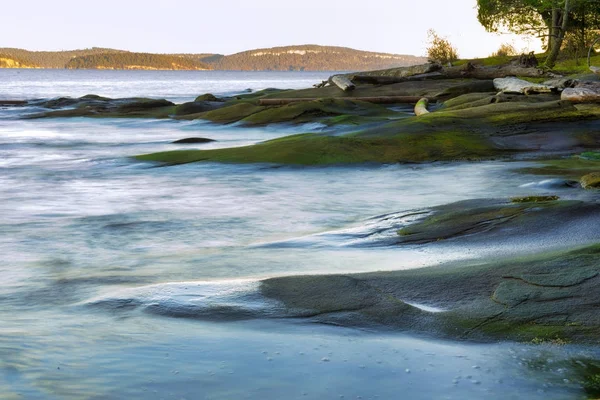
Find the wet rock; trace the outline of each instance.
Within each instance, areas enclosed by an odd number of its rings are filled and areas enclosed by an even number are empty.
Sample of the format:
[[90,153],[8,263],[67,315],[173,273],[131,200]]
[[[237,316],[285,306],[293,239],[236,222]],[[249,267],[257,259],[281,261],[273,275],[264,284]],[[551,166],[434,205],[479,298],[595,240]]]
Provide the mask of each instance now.
[[581,184],[584,189],[600,189],[600,172],[596,172],[585,175],[581,179]]
[[6,107],[8,106],[13,107],[24,106],[28,104],[28,102],[23,100],[0,100],[0,106],[2,107]]
[[[343,276],[286,277],[263,281],[262,292],[265,296],[280,301],[299,317],[298,310],[312,310],[303,316],[320,322],[354,326],[369,325],[421,332],[456,338],[532,340],[597,341],[600,318],[596,310],[598,303],[596,294],[600,287],[600,278],[596,260],[600,252],[600,246],[592,246],[584,249],[518,259],[467,265],[454,264],[408,271],[380,272]],[[441,313],[427,313],[406,305],[403,301],[425,298],[431,302],[442,303],[451,310]]]
[[174,115],[179,116],[183,116],[192,114],[196,114],[205,112],[215,110],[224,106],[223,102],[201,101],[190,102],[181,104],[176,106],[175,110]]
[[56,109],[73,106],[79,103],[79,100],[75,98],[65,97],[59,97],[61,98],[52,99],[41,103],[40,106],[45,108]]
[[61,117],[110,117],[121,118],[125,117],[140,118],[167,118],[173,111],[174,103],[163,99],[135,98],[111,99],[93,95],[87,95],[80,98],[60,98],[34,104],[41,107],[57,109],[53,111],[25,116],[24,119],[50,118]]
[[125,101],[117,107],[117,112],[127,113],[130,112],[151,110],[153,109],[174,106],[175,104],[167,100],[163,99],[134,99],[130,101]]
[[218,98],[212,94],[208,93],[207,93],[197,97],[194,101],[197,102],[223,102],[226,100],[219,98]]
[[197,137],[193,137],[189,138],[186,138],[174,141],[173,144],[200,144],[205,143],[214,142],[215,140],[207,138]]

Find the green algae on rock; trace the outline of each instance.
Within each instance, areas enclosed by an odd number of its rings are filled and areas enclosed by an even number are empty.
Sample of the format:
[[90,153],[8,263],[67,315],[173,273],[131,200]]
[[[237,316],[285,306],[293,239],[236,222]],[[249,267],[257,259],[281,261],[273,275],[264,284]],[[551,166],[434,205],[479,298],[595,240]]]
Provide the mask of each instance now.
[[485,140],[474,135],[447,132],[424,135],[402,134],[392,137],[329,136],[318,134],[307,134],[291,136],[243,147],[207,150],[172,151],[136,156],[139,161],[151,161],[172,164],[179,164],[202,161],[237,163],[263,163],[312,165],[371,163],[423,162],[437,160],[479,159],[492,157],[500,153],[492,148]]
[[592,212],[592,208],[584,203],[573,201],[559,201],[557,196],[533,196],[532,197],[514,198],[509,201],[499,200],[470,200],[453,203],[432,208],[428,216],[398,230],[398,243],[408,243],[423,244],[462,237],[493,233],[497,229],[508,229],[512,232],[526,234],[527,228],[532,229],[538,226],[538,222],[546,220],[561,220],[571,215]]
[[510,199],[512,203],[536,203],[541,202],[554,201],[559,200],[559,196],[527,196],[525,197],[515,197]]

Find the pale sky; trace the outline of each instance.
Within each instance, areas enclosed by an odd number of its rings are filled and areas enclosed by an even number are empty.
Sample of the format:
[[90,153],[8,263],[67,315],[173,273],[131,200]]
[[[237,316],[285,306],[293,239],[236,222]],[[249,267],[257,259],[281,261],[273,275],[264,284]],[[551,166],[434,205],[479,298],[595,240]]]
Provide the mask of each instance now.
[[96,47],[106,47],[133,51],[165,53],[213,53],[230,54],[255,48],[307,44],[343,46],[363,50],[403,54],[425,55],[427,30],[433,28],[442,36],[446,36],[458,49],[460,57],[468,58],[488,56],[498,48],[501,43],[512,43],[517,50],[539,50],[538,40],[525,41],[510,35],[487,34],[476,19],[476,0],[209,0],[103,0],[90,2],[78,0],[9,0],[2,3],[2,22],[0,26],[0,47],[15,47],[33,50],[63,50]]

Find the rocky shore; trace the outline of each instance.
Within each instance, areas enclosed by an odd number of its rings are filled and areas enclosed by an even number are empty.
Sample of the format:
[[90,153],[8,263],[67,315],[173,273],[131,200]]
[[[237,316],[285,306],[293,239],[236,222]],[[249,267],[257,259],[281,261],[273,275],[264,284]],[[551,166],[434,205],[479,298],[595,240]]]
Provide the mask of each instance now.
[[[135,156],[136,160],[172,164],[196,162],[265,163],[306,166],[372,163],[426,163],[439,161],[526,160],[538,163],[519,172],[553,178],[557,187],[570,187],[573,193],[565,200],[555,193],[514,199],[479,199],[437,207],[409,226],[399,229],[394,246],[425,245],[450,242],[457,247],[475,243],[505,246],[506,259],[465,264],[457,263],[418,270],[347,275],[289,277],[269,279],[261,282],[261,295],[284,304],[285,312],[279,317],[308,319],[324,323],[412,331],[459,339],[580,342],[597,343],[600,338],[600,319],[598,293],[600,289],[600,235],[596,228],[600,220],[599,198],[594,189],[600,187],[600,102],[565,100],[564,90],[597,83],[600,76],[593,74],[565,77],[559,82],[541,70],[521,79],[522,94],[511,89],[499,90],[497,80],[481,77],[482,70],[461,68],[451,77],[407,75],[403,69],[379,72],[388,82],[356,82],[353,91],[343,91],[334,85],[300,90],[269,89],[220,99],[208,93],[192,102],[177,104],[164,100],[135,98],[111,99],[92,95],[30,102],[25,105],[46,109],[25,118],[143,118],[208,121],[217,124],[236,124],[241,127],[274,124],[321,123],[321,132],[290,136],[245,147],[205,150],[183,150]],[[390,98],[428,98],[430,109],[417,116],[387,103]],[[532,254],[525,257],[510,257],[511,242],[531,240]],[[536,253],[535,249],[541,242],[553,244]],[[211,139],[188,140],[200,146]]]

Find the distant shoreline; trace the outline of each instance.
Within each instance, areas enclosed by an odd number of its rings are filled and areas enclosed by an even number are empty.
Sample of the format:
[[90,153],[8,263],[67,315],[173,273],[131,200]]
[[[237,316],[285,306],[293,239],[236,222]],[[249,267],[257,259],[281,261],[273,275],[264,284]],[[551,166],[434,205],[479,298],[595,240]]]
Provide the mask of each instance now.
[[96,48],[64,51],[31,51],[13,48],[0,48],[0,68],[47,69],[121,70],[154,70],[158,71],[177,70],[258,71],[352,71],[377,70],[425,63],[427,58],[409,55],[370,52],[341,47],[310,45],[302,45],[250,50],[230,55],[200,53],[196,54],[165,54],[139,53],[113,49]]

